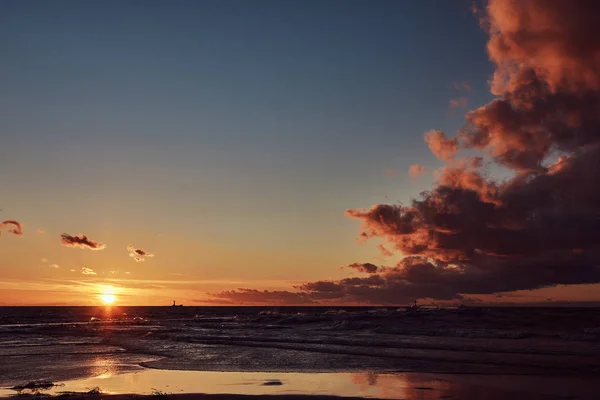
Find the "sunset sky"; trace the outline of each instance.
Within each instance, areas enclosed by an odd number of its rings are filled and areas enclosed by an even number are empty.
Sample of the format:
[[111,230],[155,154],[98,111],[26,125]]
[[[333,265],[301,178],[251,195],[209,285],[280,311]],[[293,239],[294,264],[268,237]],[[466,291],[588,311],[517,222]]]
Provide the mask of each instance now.
[[[506,251],[521,234],[491,247],[476,245],[452,252],[428,235],[427,249],[408,250],[400,220],[386,221],[388,214],[364,214],[375,205],[409,204],[422,191],[445,185],[480,196],[480,204],[505,210],[506,220],[516,221],[513,204],[526,204],[518,195],[531,192],[511,181],[503,187],[481,182],[472,177],[508,179],[520,174],[549,180],[564,169],[548,167],[562,155],[581,154],[554,137],[545,146],[536,141],[506,140],[500,132],[481,148],[470,139],[450,140],[465,123],[465,113],[521,90],[512,87],[501,93],[490,88],[503,56],[522,64],[517,51],[538,48],[518,43],[501,55],[474,11],[471,0],[369,1],[280,1],[272,0],[43,2],[8,0],[0,4],[0,222],[5,221],[0,238],[0,305],[101,305],[100,295],[111,292],[122,305],[217,304],[402,304],[414,297],[440,302],[482,301],[506,302],[600,301],[597,247],[575,226],[567,256],[548,256],[543,249],[531,245],[528,251]],[[553,42],[529,65],[551,89],[545,96],[570,96],[585,83],[594,99],[599,98],[594,72],[576,74],[577,62],[589,62],[574,55],[550,54],[555,59],[570,57],[561,71],[548,68],[547,56],[560,47]],[[598,199],[571,189],[585,207],[562,203],[524,211],[531,222],[551,208],[557,213],[546,231],[563,228],[567,213],[571,222],[598,213]],[[463,268],[465,277],[473,264],[494,270],[484,279],[507,282],[515,275],[544,276],[479,290],[445,277]],[[454,285],[450,291],[422,289],[408,274],[414,264],[395,264],[410,253],[431,264],[431,284]],[[460,168],[455,146],[467,157],[484,156],[467,180],[439,168]],[[507,10],[489,8],[494,26],[506,34],[523,20],[506,21]],[[499,223],[496,213],[485,226],[505,231],[537,232],[538,227]],[[393,274],[403,274],[401,281],[414,283],[405,294],[369,293],[397,283]],[[455,227],[426,227],[423,231],[460,235]],[[550,273],[542,263],[550,259],[562,261]],[[556,15],[540,15],[540,30]],[[489,114],[469,120],[482,132],[481,120]],[[372,279],[355,285],[345,278]],[[538,8],[519,10],[536,17]],[[366,262],[370,267],[341,267]],[[597,41],[585,49],[598,52]],[[573,208],[590,214],[573,216]],[[553,238],[539,238],[551,247]],[[532,153],[538,158],[522,163]],[[569,124],[565,129],[586,130]]]

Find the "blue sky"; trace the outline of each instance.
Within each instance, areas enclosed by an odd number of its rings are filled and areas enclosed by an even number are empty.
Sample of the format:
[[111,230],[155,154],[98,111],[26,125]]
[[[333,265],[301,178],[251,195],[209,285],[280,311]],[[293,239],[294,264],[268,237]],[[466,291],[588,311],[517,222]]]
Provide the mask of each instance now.
[[[431,174],[413,182],[406,173],[411,164],[420,163],[432,170],[439,165],[423,142],[423,132],[436,128],[452,133],[462,124],[465,109],[449,110],[449,99],[468,95],[470,108],[489,100],[487,81],[491,72],[485,49],[486,38],[471,11],[471,1],[235,1],[147,1],[57,2],[5,1],[0,4],[0,173],[2,215],[24,221],[30,229],[41,227],[53,234],[82,232],[102,237],[109,245],[105,257],[115,260],[121,245],[133,240],[155,246],[157,256],[143,273],[157,278],[166,267],[195,277],[304,279],[336,276],[338,265],[358,260],[367,261],[377,254],[373,247],[353,243],[359,226],[343,215],[346,208],[367,207],[382,201],[407,200],[432,184]],[[18,255],[34,245],[22,243],[6,251],[0,260],[33,272],[31,261],[51,251],[50,244],[39,243],[30,258]],[[473,88],[469,94],[453,89],[452,83],[468,80]],[[84,259],[99,269],[110,268],[96,259]],[[397,170],[397,176],[385,175],[388,169]]]

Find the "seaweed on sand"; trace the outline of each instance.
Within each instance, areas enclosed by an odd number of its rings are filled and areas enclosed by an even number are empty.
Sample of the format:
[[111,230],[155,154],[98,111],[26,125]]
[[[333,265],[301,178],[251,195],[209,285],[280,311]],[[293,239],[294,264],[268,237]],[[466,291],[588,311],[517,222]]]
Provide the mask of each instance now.
[[159,399],[167,399],[168,397],[168,393],[152,388],[152,396],[154,396]]
[[15,385],[9,389],[16,391],[18,395],[39,395],[43,392],[51,389],[57,386],[61,386],[64,384],[56,384],[51,381],[32,381],[25,384],[19,385]]
[[270,379],[268,380],[267,380],[261,385],[266,386],[279,386],[284,384],[278,379]]
[[83,398],[87,398],[92,397],[99,396],[102,394],[102,390],[98,387],[94,387],[94,388],[88,390],[84,392],[73,392],[71,391],[61,392],[58,397],[63,398],[79,398],[83,396]]

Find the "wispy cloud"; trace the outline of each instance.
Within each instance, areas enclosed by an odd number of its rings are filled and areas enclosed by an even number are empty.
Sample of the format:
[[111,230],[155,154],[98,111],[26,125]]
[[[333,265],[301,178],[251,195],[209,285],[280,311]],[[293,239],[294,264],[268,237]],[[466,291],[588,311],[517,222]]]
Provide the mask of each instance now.
[[453,82],[452,87],[456,90],[460,91],[466,94],[452,99],[449,102],[449,107],[450,111],[467,107],[469,100],[468,94],[471,92],[471,84],[467,81],[460,82]]
[[453,82],[452,84],[452,88],[469,93],[470,92],[472,88],[470,82],[465,80],[466,81],[458,82]]
[[51,268],[58,269],[59,267],[60,266],[56,264],[52,264],[48,266]]
[[386,257],[390,257],[393,256],[393,253],[384,246],[385,245],[379,244],[377,247],[381,254]]
[[410,177],[414,179],[419,177],[423,175],[427,172],[425,167],[419,164],[415,164],[411,165],[408,172]]
[[86,275],[97,275],[97,274],[93,269],[85,267],[81,267],[81,274]]
[[148,252],[140,248],[137,248],[130,244],[129,246],[128,244],[127,251],[129,252],[129,256],[133,258],[136,262],[143,262],[147,259],[145,258],[150,258],[154,257],[154,254]]
[[17,221],[13,220],[7,220],[0,223],[0,235],[2,234],[2,230],[6,230],[7,232],[17,236],[22,236],[23,234],[22,224]]
[[462,108],[466,108],[468,104],[468,98],[463,96],[455,98],[449,100],[449,106],[450,110],[458,109]]

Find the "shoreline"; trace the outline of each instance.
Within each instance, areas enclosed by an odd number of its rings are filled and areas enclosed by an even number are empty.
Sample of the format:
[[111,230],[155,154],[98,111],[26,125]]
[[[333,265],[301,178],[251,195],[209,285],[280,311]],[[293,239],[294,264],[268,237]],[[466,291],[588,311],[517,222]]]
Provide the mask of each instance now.
[[[154,307],[132,307],[111,312],[111,320],[77,324],[0,325],[0,397],[14,396],[16,392],[6,388],[39,380],[47,380],[65,385],[38,393],[58,397],[65,392],[76,393],[80,397],[97,387],[102,396],[187,396],[248,396],[361,397],[391,399],[454,399],[503,398],[526,399],[566,397],[573,399],[596,399],[599,392],[600,314],[595,310],[544,310],[540,312],[527,309],[440,310],[412,312],[382,310],[289,310],[281,311],[231,308],[198,310],[182,308],[176,314]],[[53,321],[97,314],[98,309],[31,309],[28,315],[8,309],[3,322]]]

